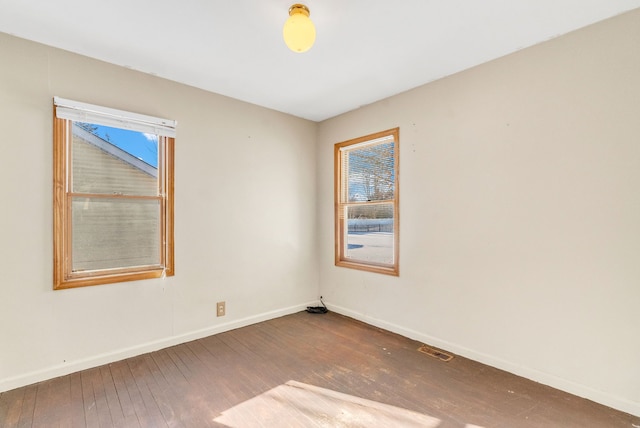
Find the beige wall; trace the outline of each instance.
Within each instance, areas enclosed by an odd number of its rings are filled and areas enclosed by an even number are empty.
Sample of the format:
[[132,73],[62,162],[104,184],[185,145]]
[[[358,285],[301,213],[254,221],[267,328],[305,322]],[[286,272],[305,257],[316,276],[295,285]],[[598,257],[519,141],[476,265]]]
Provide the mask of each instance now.
[[[0,157],[0,181],[2,200],[0,229],[2,278],[0,282],[0,391],[94,365],[299,310],[317,300],[318,280],[315,238],[315,152],[316,124],[235,100],[5,35],[0,33],[0,115],[3,124],[2,153]],[[52,290],[52,104],[54,95],[94,104],[177,120],[175,187],[175,276],[161,279],[57,291]],[[216,301],[226,301],[226,317],[216,318]]]
[[[321,123],[317,150],[320,275],[322,294],[333,308],[363,320],[639,415],[640,409],[640,11],[635,11]],[[333,144],[400,125],[400,278],[333,267]]]

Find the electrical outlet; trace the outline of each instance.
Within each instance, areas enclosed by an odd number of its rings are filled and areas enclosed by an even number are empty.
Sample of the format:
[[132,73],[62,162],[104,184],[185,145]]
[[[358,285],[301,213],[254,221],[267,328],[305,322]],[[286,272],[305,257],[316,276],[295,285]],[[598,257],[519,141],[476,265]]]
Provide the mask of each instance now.
[[216,304],[217,308],[217,317],[225,316],[226,310],[226,302],[222,301],[224,302],[219,302]]

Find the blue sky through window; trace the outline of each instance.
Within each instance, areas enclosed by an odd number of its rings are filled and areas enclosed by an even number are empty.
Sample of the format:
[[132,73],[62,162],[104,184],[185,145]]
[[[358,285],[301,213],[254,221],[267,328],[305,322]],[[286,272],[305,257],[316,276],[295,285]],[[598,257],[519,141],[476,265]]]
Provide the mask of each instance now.
[[145,162],[153,167],[157,168],[158,164],[158,137],[154,134],[150,134],[119,128],[115,128],[106,126],[91,124],[95,129],[94,134]]

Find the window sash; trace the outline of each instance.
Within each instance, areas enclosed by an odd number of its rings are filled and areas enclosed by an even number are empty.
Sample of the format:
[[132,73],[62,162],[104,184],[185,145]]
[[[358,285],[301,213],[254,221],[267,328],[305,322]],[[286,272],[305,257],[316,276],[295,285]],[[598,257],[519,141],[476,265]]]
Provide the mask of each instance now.
[[[132,195],[147,196],[160,195],[162,191],[162,182],[159,176],[162,168],[156,168],[125,150],[79,127],[73,120],[71,126],[71,140],[69,150],[70,166],[68,172],[69,191],[75,193],[89,193],[115,195]],[[127,168],[121,168],[121,162],[127,163]],[[144,173],[142,177],[136,177],[140,172]],[[116,175],[114,168],[121,169]],[[104,156],[105,152],[114,156]],[[161,142],[157,141],[159,147]]]
[[[393,236],[395,219],[394,204],[392,200],[391,202],[364,204],[344,204],[343,238],[342,242],[344,259],[353,262],[360,262],[382,266],[393,266],[395,262],[394,240]],[[372,214],[380,211],[389,213],[392,215],[376,218],[360,218],[359,214],[370,210]],[[349,215],[349,211],[355,211],[353,215]]]
[[161,200],[157,198],[126,197],[94,195],[78,195],[68,194],[71,225],[70,274],[80,274],[92,271],[112,271],[116,269],[130,270],[150,267],[159,268],[163,267],[161,252]]
[[365,202],[393,200],[395,191],[395,175],[394,171],[395,163],[395,145],[392,138],[378,138],[378,143],[374,145],[366,143],[358,144],[359,149],[341,150],[341,176],[343,180],[341,202],[348,203],[356,201]]

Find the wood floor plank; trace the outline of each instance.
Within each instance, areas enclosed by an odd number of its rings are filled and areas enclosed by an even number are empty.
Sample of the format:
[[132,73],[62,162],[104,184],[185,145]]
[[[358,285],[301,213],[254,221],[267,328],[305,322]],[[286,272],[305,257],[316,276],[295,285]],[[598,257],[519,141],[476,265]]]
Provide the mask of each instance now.
[[131,359],[112,364],[112,372],[118,372],[117,379],[119,380],[118,385],[119,398],[120,404],[123,409],[123,413],[127,416],[129,420],[133,420],[133,414],[138,425],[143,427],[148,419],[148,413],[142,396],[129,364]]
[[117,428],[123,426],[124,420],[124,415],[117,392],[111,370],[109,365],[99,367],[99,370],[101,382],[104,387],[104,394],[109,412],[111,424]]
[[86,426],[91,428],[100,426],[100,419],[96,402],[95,392],[93,386],[93,379],[98,371],[99,369],[95,368],[81,372],[81,379],[84,410],[85,422]]
[[196,376],[185,377],[177,373],[177,369],[169,357],[160,358],[158,354],[166,354],[158,352],[153,356],[147,356],[147,364],[150,376],[154,378],[153,394],[158,405],[168,426],[189,426],[208,427],[210,421],[200,402],[193,400],[188,401],[189,405],[184,405],[188,402],[178,397],[203,396],[201,385],[198,384],[200,377]]
[[128,369],[126,361],[120,361],[109,365],[111,376],[117,397],[119,406],[121,410],[123,419],[121,426],[128,427],[135,427],[140,425],[136,414],[135,406],[132,399],[126,381],[126,377],[131,373],[124,369]]
[[63,379],[69,382],[68,398],[69,402],[69,412],[66,416],[66,420],[69,420],[71,428],[81,428],[87,426],[86,421],[82,383],[82,372],[77,372],[64,377]]
[[175,399],[175,397],[186,396],[190,393],[188,380],[178,371],[168,355],[166,350],[162,350],[154,353],[150,356],[153,360],[155,368],[151,372],[155,379],[155,381],[163,391],[162,396],[156,396],[156,401],[168,426],[180,426],[185,414],[190,412],[191,408],[187,406],[185,400]]
[[[154,380],[148,376],[148,371],[145,366],[145,361],[143,356],[127,359],[129,367],[136,389],[136,413],[141,426],[150,427],[164,427],[168,426],[162,413],[153,395],[152,391]],[[133,389],[133,384],[130,390]]]
[[19,428],[26,427],[31,427],[33,424],[33,416],[35,408],[36,399],[37,393],[37,384],[35,385],[31,385],[26,387],[25,393],[22,399],[20,415],[19,420],[17,425]]
[[4,391],[0,397],[1,408],[0,406],[0,426],[10,428],[17,427],[19,422],[22,409],[22,405],[26,392],[26,388],[20,388],[5,392]]
[[68,417],[70,410],[69,383],[67,378],[55,378],[38,384],[33,419],[33,426],[68,426]]
[[208,338],[200,341],[203,345],[213,357],[217,363],[217,368],[212,367],[211,369],[218,380],[217,384],[229,383],[227,384],[234,386],[227,396],[234,405],[253,396],[255,389],[252,384],[254,372],[244,363],[242,355],[237,353],[228,343],[227,332],[212,338]]

